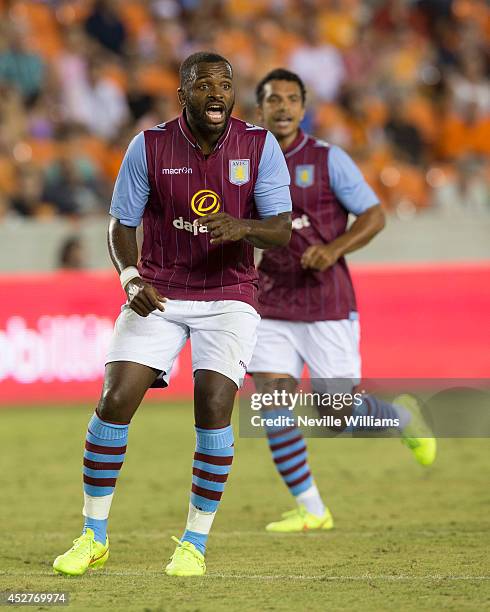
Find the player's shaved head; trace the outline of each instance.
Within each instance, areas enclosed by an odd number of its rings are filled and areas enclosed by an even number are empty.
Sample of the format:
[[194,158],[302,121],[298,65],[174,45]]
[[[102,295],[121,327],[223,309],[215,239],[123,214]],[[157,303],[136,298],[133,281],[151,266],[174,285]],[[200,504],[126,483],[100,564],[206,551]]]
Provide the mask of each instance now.
[[187,121],[194,134],[207,134],[213,140],[220,136],[226,127],[234,105],[233,71],[229,61],[221,55],[208,52],[199,52],[188,57],[182,64],[180,71],[180,86],[178,90],[178,97]]
[[205,63],[210,64],[223,63],[227,65],[231,77],[233,76],[233,72],[231,64],[227,59],[217,53],[207,52],[198,52],[187,57],[181,65],[179,73],[180,77],[180,88],[185,89],[189,82],[191,82],[195,76],[197,67],[201,64]]

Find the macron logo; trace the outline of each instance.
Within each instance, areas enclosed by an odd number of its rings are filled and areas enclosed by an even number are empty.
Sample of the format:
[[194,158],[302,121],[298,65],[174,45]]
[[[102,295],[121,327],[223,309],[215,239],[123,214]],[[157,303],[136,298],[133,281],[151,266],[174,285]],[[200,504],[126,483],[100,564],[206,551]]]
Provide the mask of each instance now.
[[188,167],[182,167],[178,168],[162,168],[162,174],[171,175],[188,174],[192,174],[192,168]]

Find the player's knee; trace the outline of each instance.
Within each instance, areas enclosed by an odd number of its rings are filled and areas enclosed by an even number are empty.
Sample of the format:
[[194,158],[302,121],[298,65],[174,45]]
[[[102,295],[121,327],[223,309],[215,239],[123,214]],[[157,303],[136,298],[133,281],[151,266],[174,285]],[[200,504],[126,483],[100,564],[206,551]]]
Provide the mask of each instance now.
[[201,409],[211,415],[221,415],[229,412],[230,408],[230,402],[228,397],[225,397],[223,393],[218,389],[211,389],[207,391],[206,395],[201,403]]
[[108,388],[104,390],[97,409],[98,413],[102,419],[114,422],[127,422],[127,399],[123,391],[119,389]]
[[234,402],[228,396],[218,389],[209,389],[206,393],[201,395],[200,400],[196,405],[196,423],[198,426],[211,427],[223,427],[229,425]]

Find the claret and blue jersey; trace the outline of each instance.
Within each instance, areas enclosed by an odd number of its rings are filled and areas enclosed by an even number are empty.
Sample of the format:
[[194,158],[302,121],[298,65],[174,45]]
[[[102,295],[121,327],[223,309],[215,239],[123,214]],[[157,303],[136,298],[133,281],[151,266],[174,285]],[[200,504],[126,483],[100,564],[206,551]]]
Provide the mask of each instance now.
[[288,246],[265,250],[259,268],[259,312],[264,318],[306,321],[337,320],[349,319],[356,310],[356,300],[349,272],[343,257],[336,264],[322,272],[301,267],[301,256],[310,245],[329,243],[346,231],[349,212],[358,215],[379,203],[379,199],[363,178],[362,174],[350,157],[339,147],[331,146],[300,131],[296,139],[284,153],[291,178],[291,193],[293,204],[292,238]]
[[182,116],[137,135],[130,144],[119,173],[114,190],[110,213],[124,225],[135,227],[143,221],[144,239],[139,267],[142,277],[169,298],[195,300],[240,300],[256,306],[257,278],[253,257],[253,245],[243,241],[211,246],[205,227],[197,226],[198,219],[207,214],[225,212],[237,218],[264,218],[291,211],[290,178],[283,154],[274,136],[262,128],[231,118],[225,131],[210,156],[204,155]]

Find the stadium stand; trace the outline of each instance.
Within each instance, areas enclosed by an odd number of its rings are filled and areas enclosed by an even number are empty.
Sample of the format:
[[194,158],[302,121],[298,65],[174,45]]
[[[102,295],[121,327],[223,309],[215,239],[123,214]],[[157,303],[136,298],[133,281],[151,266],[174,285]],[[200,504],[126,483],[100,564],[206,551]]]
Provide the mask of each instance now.
[[368,0],[214,0],[42,1],[2,0],[0,4],[0,221],[18,217],[49,218],[60,214],[72,219],[104,214],[117,171],[129,139],[140,130],[178,113],[175,94],[179,62],[189,53],[202,48],[215,49],[229,57],[235,67],[238,88],[237,115],[254,122],[254,84],[269,69],[283,65],[298,71],[309,85],[309,110],[304,124],[319,137],[344,147],[354,156],[388,209],[402,217],[428,207],[444,210],[460,207],[490,213],[490,95],[489,68],[490,8],[484,0]]

